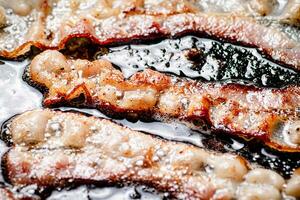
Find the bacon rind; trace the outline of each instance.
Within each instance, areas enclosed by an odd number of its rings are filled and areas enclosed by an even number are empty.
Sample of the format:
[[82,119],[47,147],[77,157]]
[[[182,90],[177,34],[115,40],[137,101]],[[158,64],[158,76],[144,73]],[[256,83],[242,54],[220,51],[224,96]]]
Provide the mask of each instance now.
[[[285,180],[273,171],[257,169],[242,158],[231,154],[223,154],[202,149],[184,143],[167,141],[147,134],[131,130],[106,119],[96,118],[92,116],[88,117],[78,113],[45,110],[29,111],[15,117],[9,122],[9,128],[5,133],[11,137],[12,147],[5,155],[2,162],[9,182],[17,187],[36,184],[41,188],[63,187],[69,184],[103,183],[118,184],[134,183],[147,185],[163,192],[167,192],[174,197],[184,199],[238,198],[245,195],[252,195],[252,190],[245,189],[246,193],[239,194],[239,190],[251,187],[266,187],[275,192],[275,199],[280,197],[279,191]],[[261,173],[274,178],[268,183],[269,178],[255,182],[252,178],[261,179],[251,175],[251,181],[248,177],[256,170],[254,174]]]
[[[202,83],[182,78],[177,78],[147,69],[143,72],[136,73],[130,79],[126,80],[120,71],[113,68],[111,64],[107,61],[100,60],[92,62],[84,60],[68,60],[60,53],[53,51],[46,51],[35,58],[28,69],[30,79],[36,84],[45,86],[50,91],[45,94],[44,105],[50,107],[61,105],[72,105],[96,108],[115,117],[167,120],[177,120],[187,123],[196,129],[203,131],[205,126],[214,133],[227,132],[242,137],[259,139],[269,146],[282,151],[299,152],[300,148],[297,142],[292,146],[283,140],[283,132],[278,126],[284,127],[287,123],[291,122],[297,125],[299,123],[298,108],[300,104],[300,89],[296,86],[290,86],[286,88],[276,89],[259,88],[252,86],[233,84]],[[62,67],[72,71],[67,72],[56,70]],[[295,130],[290,130],[297,138],[299,133]],[[84,97],[81,101],[75,102],[80,96]],[[78,75],[79,71],[82,75],[79,79]]]
[[[154,38],[162,38],[178,36],[184,34],[193,33],[216,38],[245,45],[256,47],[280,62],[293,66],[297,69],[300,69],[300,48],[299,44],[291,39],[285,34],[272,28],[261,25],[252,18],[240,15],[213,13],[201,13],[190,8],[184,9],[179,12],[171,12],[167,14],[157,12],[152,13],[145,8],[133,7],[129,7],[123,10],[123,16],[111,16],[107,18],[99,19],[85,17],[79,15],[69,23],[67,22],[57,21],[60,25],[60,29],[50,33],[52,39],[48,39],[46,36],[41,34],[40,38],[28,39],[24,36],[24,42],[10,52],[4,49],[0,52],[0,56],[8,58],[14,58],[23,54],[29,50],[32,45],[42,49],[62,49],[73,38],[88,38],[93,42],[100,45],[109,45],[119,43],[127,43],[136,40],[150,40]],[[46,20],[47,15],[41,19]],[[62,16],[60,20],[64,20]],[[46,30],[46,27],[41,28]]]

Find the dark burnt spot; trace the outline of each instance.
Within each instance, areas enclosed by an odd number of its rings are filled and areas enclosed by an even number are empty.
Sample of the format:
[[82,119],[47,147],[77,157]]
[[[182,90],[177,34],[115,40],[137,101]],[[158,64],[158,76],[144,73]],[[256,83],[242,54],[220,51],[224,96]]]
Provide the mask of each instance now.
[[129,197],[132,199],[140,199],[142,195],[138,192],[136,188],[134,188],[133,191],[130,192]]
[[11,184],[9,176],[9,171],[7,163],[8,155],[9,151],[6,152],[6,154],[5,152],[3,156],[2,154],[1,161],[1,167],[2,177],[6,183]]
[[76,105],[80,105],[85,104],[86,100],[86,97],[84,93],[79,94],[81,95],[77,95],[79,96],[75,98],[70,101],[70,104],[76,106]]
[[10,135],[10,125],[12,120],[17,116],[19,115],[14,115],[16,116],[13,116],[9,119],[4,122],[1,126],[0,135],[0,139],[4,142],[5,142],[8,147],[9,145],[9,147],[13,145],[11,133]]
[[22,77],[23,81],[25,82],[29,85],[35,88],[43,94],[47,94],[48,92],[48,88],[45,86],[38,83],[37,83],[31,79],[30,72],[30,65],[27,65],[24,70]]
[[186,55],[187,59],[193,62],[198,63],[199,63],[204,60],[204,55],[201,49],[192,48],[192,49],[187,50]]

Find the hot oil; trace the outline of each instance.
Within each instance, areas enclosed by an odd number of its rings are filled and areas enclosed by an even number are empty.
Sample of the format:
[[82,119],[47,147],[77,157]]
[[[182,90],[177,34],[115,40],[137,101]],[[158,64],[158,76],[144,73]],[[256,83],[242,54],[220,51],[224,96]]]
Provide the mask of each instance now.
[[[275,86],[280,87],[290,84],[299,84],[299,73],[290,69],[278,65],[266,59],[255,50],[221,43],[211,40],[198,38],[193,36],[188,36],[181,39],[169,40],[165,40],[155,44],[129,45],[118,47],[110,48],[99,56],[110,60],[121,69],[128,77],[133,73],[143,69],[142,66],[150,67],[159,70],[195,79],[210,81],[215,81],[219,80],[228,81],[237,81],[241,83],[254,84],[269,87]],[[224,134],[216,136],[200,133],[175,122],[169,123],[155,122],[141,122],[143,121],[131,122],[124,119],[115,121],[136,130],[157,136],[166,139],[189,143],[200,147],[222,152],[232,152],[240,155],[251,161],[275,170],[287,178],[289,177],[294,168],[300,167],[299,154],[283,153],[276,152],[269,149],[259,142],[254,140],[247,142],[241,139]],[[1,91],[0,106],[0,124],[14,115],[37,108],[41,108],[42,96],[40,92],[30,86],[22,80],[25,66],[29,64],[29,59],[21,62],[4,61],[0,68],[0,87]],[[143,186],[107,187],[98,187],[91,185],[68,188],[48,192],[47,195],[51,194],[49,199],[74,199],[74,197],[82,199],[160,199],[165,198],[167,194],[160,194],[149,188]],[[93,109],[80,109],[63,107],[59,110],[69,110],[83,112],[87,114],[102,117],[108,118],[98,111]],[[260,75],[258,79],[253,78],[263,72],[274,74],[276,81],[262,78],[267,76]],[[247,56],[253,58],[253,62],[240,59],[243,53]],[[7,149],[4,143],[0,144],[0,153],[3,154]],[[23,188],[23,192],[32,192],[32,188]],[[212,65],[219,62],[224,64],[217,64],[215,69]],[[10,184],[4,182],[1,176],[0,181],[3,184]],[[173,55],[168,61],[167,54]],[[237,49],[238,53],[234,52],[229,52]],[[177,54],[178,59],[173,58]],[[246,72],[250,70],[255,70],[252,72]],[[201,61],[202,57],[206,62]],[[247,73],[253,75],[246,76]],[[274,85],[277,80],[278,85]]]
[[204,38],[200,38],[195,36],[187,36],[177,39],[168,39],[152,44],[127,45],[116,47],[108,48],[108,51],[99,51],[95,58],[102,58],[110,61],[121,68],[125,76],[128,77],[137,72],[146,68],[153,68],[158,71],[170,73],[195,79],[205,81],[213,81],[236,82],[244,84],[251,84],[264,87],[283,87],[290,84],[300,84],[300,75],[297,71],[283,67],[273,62],[254,48],[249,48]]
[[73,199],[89,200],[93,199],[94,200],[115,200],[122,199],[127,200],[131,199],[152,200],[158,200],[166,198],[166,194],[159,194],[155,192],[155,190],[144,186],[122,187],[105,187],[101,188],[88,185],[90,186],[81,186],[77,188],[73,189],[57,191],[54,191],[52,195],[47,199],[50,200]]
[[1,123],[11,116],[34,108],[41,107],[42,95],[33,88],[27,86],[27,84],[22,80],[22,76],[24,71],[25,66],[30,62],[26,60],[22,62],[3,61],[5,62],[0,66],[0,89],[1,93],[0,104],[0,123]]

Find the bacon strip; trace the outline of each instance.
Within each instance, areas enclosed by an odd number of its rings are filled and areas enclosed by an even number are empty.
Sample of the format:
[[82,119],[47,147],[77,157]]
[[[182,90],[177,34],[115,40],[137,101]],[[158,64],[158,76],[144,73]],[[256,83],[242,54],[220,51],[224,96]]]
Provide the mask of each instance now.
[[0,188],[0,199],[3,200],[38,200],[42,199],[34,195],[29,195],[31,196],[25,194],[19,193],[15,193],[12,188],[6,187],[2,187],[4,188]]
[[174,119],[186,123],[199,130],[203,131],[210,130],[214,133],[221,131],[229,132],[242,137],[250,138],[254,137],[263,141],[268,145],[283,151],[300,151],[299,113],[300,101],[300,87],[292,86],[282,89],[264,89],[248,86],[233,84],[201,83],[194,81],[162,74],[148,69],[135,74],[128,80],[124,79],[122,73],[111,65],[108,61],[102,60],[93,61],[68,59],[59,52],[48,50],[34,58],[29,68],[29,76],[34,83],[44,86],[49,90],[45,95],[44,105],[49,107],[61,104],[80,106],[95,107],[106,113],[131,118],[141,117],[145,119],[149,118],[161,120],[170,120]]
[[4,188],[0,188],[0,199],[7,200],[14,200],[13,196],[9,191]]
[[272,171],[252,166],[241,157],[230,154],[223,154],[209,151],[187,144],[168,141],[126,128],[106,119],[85,116],[81,114],[46,110],[34,110],[22,114],[12,119],[5,137],[10,137],[13,146],[4,157],[4,164],[8,180],[15,186],[24,186],[36,183],[39,187],[55,187],[67,185],[71,183],[88,183],[107,182],[112,184],[119,183],[132,183],[145,184],[164,192],[168,192],[171,196],[182,199],[228,199],[246,197],[260,199],[280,199],[285,181],[280,175]]
[[[257,47],[275,59],[287,64],[292,65],[297,69],[300,69],[300,48],[299,43],[278,29],[274,29],[260,24],[252,18],[242,15],[230,14],[220,13],[200,12],[198,7],[189,1],[183,0],[172,0],[159,3],[152,1],[134,0],[123,2],[119,0],[111,2],[109,5],[104,1],[98,1],[94,4],[82,1],[76,1],[60,0],[57,4],[53,5],[47,1],[42,1],[40,7],[33,9],[26,17],[8,13],[6,17],[10,23],[3,29],[3,33],[0,37],[0,56],[11,58],[19,56],[30,50],[31,44],[42,49],[62,49],[70,39],[78,37],[88,38],[101,45],[107,45],[120,42],[129,42],[137,39],[148,40],[152,38],[157,38],[173,36],[190,32],[208,35],[213,37]],[[286,17],[289,19],[293,17]]]

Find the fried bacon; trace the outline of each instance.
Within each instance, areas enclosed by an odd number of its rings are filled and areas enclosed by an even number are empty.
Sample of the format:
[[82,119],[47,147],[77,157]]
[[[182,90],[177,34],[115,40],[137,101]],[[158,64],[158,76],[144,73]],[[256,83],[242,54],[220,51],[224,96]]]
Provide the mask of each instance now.
[[3,165],[10,183],[16,186],[24,186],[35,184],[42,188],[66,186],[71,183],[91,183],[104,182],[113,184],[120,183],[125,184],[129,183],[144,184],[155,188],[160,191],[167,192],[174,197],[182,199],[228,199],[246,197],[250,199],[281,199],[281,191],[287,191],[287,195],[294,194],[300,186],[292,182],[299,179],[296,174],[289,182],[290,186],[284,189],[285,180],[276,172],[261,168],[257,168],[251,165],[241,157],[226,153],[223,154],[206,150],[187,144],[163,140],[143,133],[131,130],[106,119],[85,116],[85,114],[46,110],[29,111],[18,116],[11,120],[5,133],[5,137],[10,139],[13,145],[3,158]]
[[[13,11],[9,10],[5,13],[0,11],[0,18],[4,19],[2,25],[4,27],[0,36],[0,55],[9,58],[17,57],[29,51],[30,46],[34,45],[42,49],[54,48],[59,49],[63,48],[70,39],[78,37],[88,38],[99,45],[106,45],[121,42],[129,42],[137,39],[148,40],[152,38],[157,38],[173,36],[189,32],[207,35],[229,41],[257,47],[275,59],[293,66],[298,70],[300,66],[300,47],[297,39],[297,31],[292,37],[276,28],[266,27],[251,17],[251,11],[256,10],[263,15],[272,11],[266,10],[276,6],[276,2],[252,0],[248,6],[249,1],[233,1],[229,3],[210,1],[200,2],[184,0],[153,1],[139,0],[121,1],[123,0],[106,1],[62,0],[55,2],[47,1],[38,1],[32,6],[29,0],[26,6],[20,11],[12,6]],[[285,21],[296,21],[299,17],[295,11],[291,12],[283,11]],[[8,24],[3,24],[6,20]],[[292,6],[293,10],[297,10]]]
[[108,61],[102,60],[93,61],[68,59],[58,51],[48,50],[34,58],[28,70],[28,75],[33,82],[46,87],[49,92],[45,93],[44,105],[48,107],[59,105],[71,105],[97,108],[103,112],[118,117],[138,118],[164,120],[177,120],[186,123],[196,129],[203,131],[209,130],[215,133],[222,131],[228,132],[243,137],[260,139],[270,146],[285,151],[300,151],[299,113],[300,101],[300,88],[295,86],[279,89],[255,88],[257,87],[234,84],[203,83],[183,78],[178,78],[153,71],[149,69],[135,74],[129,79],[125,79],[120,71],[114,68]]
[[12,193],[8,190],[4,188],[0,188],[0,199],[3,200],[15,200],[15,198],[14,198]]
[[39,197],[35,195],[31,195],[29,196],[28,194],[16,193],[15,192],[12,188],[6,187],[2,187],[4,188],[0,188],[0,199],[3,200],[40,200],[40,198]]

